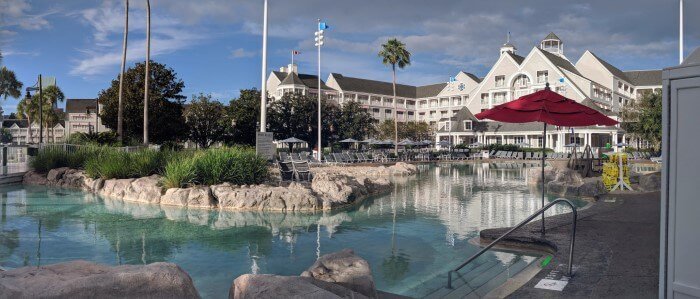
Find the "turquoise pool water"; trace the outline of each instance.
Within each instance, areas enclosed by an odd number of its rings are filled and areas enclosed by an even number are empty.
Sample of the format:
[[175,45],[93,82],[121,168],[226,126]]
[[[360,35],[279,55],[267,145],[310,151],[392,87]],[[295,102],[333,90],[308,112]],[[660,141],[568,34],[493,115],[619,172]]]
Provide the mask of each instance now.
[[[484,164],[462,165],[422,165],[418,176],[398,179],[391,193],[368,199],[360,205],[346,210],[322,213],[276,213],[212,211],[121,202],[81,192],[61,189],[26,186],[13,186],[0,188],[2,204],[0,218],[0,267],[7,268],[56,263],[69,260],[82,259],[108,264],[139,264],[163,261],[176,263],[189,273],[201,295],[206,298],[226,298],[231,283],[235,277],[247,273],[267,273],[285,275],[298,275],[315,261],[316,256],[350,247],[370,262],[378,289],[413,296],[421,296],[446,283],[444,279],[445,272],[478,251],[477,247],[468,243],[481,229],[514,225],[540,206],[538,195],[525,184],[528,166],[521,164]],[[494,251],[482,256],[484,260],[495,261],[505,266],[516,260],[532,258],[505,252]],[[568,212],[567,208],[562,206],[552,209],[550,214]],[[582,207],[586,202],[577,201]]]

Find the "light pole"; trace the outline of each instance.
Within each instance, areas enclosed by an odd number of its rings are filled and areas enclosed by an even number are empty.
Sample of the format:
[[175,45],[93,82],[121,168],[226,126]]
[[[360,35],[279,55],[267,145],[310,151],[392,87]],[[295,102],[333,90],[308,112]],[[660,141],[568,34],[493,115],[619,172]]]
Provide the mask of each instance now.
[[[42,82],[42,76],[40,73],[38,76],[38,82],[34,86],[26,88],[27,95],[26,96],[29,101],[29,105],[31,106],[31,96],[30,91],[38,91],[39,95],[39,124],[40,128],[39,133],[39,144],[41,144],[43,140],[43,105]],[[32,141],[28,139],[31,135],[31,123],[28,124],[27,139],[28,143]]]
[[267,89],[266,82],[267,60],[267,44],[268,22],[268,0],[264,0],[263,32],[262,53],[262,68],[261,75],[262,79],[261,86],[261,105],[260,109],[261,113],[259,132],[266,132],[266,115]]
[[318,57],[318,110],[317,119],[318,123],[317,132],[317,147],[318,145],[317,158],[320,162],[322,158],[322,142],[321,133],[322,129],[321,110],[321,99],[322,95],[321,82],[321,48],[324,43],[324,30],[328,28],[327,24],[318,19],[318,31],[315,32],[315,46],[317,47]]

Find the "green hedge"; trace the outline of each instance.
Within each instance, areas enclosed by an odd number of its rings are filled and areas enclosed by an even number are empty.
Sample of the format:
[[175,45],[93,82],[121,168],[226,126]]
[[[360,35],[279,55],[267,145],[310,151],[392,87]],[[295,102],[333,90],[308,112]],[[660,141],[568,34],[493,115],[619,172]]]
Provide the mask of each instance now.
[[267,160],[257,155],[254,149],[245,147],[220,148],[194,151],[160,151],[147,149],[128,153],[116,148],[115,147],[84,147],[74,152],[67,152],[62,149],[49,149],[41,151],[33,160],[31,164],[35,171],[45,173],[52,169],[62,167],[68,167],[85,170],[86,175],[92,178],[113,179],[135,178],[158,174],[163,176],[162,184],[166,187],[182,187],[200,184],[208,185],[219,184],[226,182],[239,185],[248,184],[258,184],[264,182],[268,177]]

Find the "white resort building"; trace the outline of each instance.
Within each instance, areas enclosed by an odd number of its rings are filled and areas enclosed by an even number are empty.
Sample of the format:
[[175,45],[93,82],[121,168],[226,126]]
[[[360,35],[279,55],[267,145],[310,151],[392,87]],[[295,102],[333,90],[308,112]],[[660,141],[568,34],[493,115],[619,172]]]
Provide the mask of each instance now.
[[[532,147],[539,147],[545,141],[547,147],[560,152],[565,151],[565,144],[574,143],[583,146],[602,147],[609,143],[613,145],[623,141],[635,146],[641,141],[631,139],[619,126],[570,128],[549,126],[546,141],[542,137],[543,124],[537,123],[515,124],[487,121],[478,121],[473,115],[481,111],[542,89],[548,82],[553,90],[567,97],[594,108],[618,120],[620,110],[646,92],[661,89],[661,70],[622,71],[587,50],[574,64],[564,54],[564,42],[552,32],[540,42],[540,46],[532,48],[525,56],[519,55],[516,47],[508,41],[500,48],[498,58],[485,77],[480,78],[468,72],[459,72],[450,82],[419,86],[397,84],[397,117],[399,121],[424,121],[432,125],[436,133],[436,140],[450,140],[455,144],[479,142],[486,144],[500,143],[505,144],[529,143]],[[348,101],[358,101],[377,120],[391,119],[393,115],[392,83],[351,77],[332,72],[321,85],[324,94],[341,105]],[[299,74],[296,65],[289,65],[271,73],[267,80],[268,95],[274,99],[279,99],[286,93],[317,94],[318,77],[314,75]]]

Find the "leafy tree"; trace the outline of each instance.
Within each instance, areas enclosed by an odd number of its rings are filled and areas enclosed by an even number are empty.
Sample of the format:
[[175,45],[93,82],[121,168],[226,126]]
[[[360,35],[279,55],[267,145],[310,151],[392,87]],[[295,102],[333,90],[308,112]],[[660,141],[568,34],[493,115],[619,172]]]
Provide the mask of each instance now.
[[224,105],[217,101],[212,101],[211,95],[200,94],[193,97],[189,105],[185,110],[185,119],[188,129],[188,133],[189,139],[197,143],[200,148],[207,148],[213,143],[217,141],[221,141],[227,128],[224,117],[225,113]]
[[[44,130],[50,129],[63,119],[65,115],[60,111],[53,108],[58,102],[62,102],[65,100],[65,96],[59,87],[55,86],[48,86],[42,90],[41,97],[42,95],[43,100],[40,99],[38,91],[30,99],[24,98],[19,101],[17,108],[17,117],[20,119],[27,119],[30,127],[33,122],[38,122],[41,118],[40,111],[43,112],[43,122]],[[33,137],[31,128],[28,133],[29,141]],[[42,105],[41,110],[40,105]]]
[[352,101],[343,105],[340,111],[338,126],[338,138],[343,139],[352,138],[360,141],[368,136],[374,135],[375,131],[375,121],[369,112],[357,102]]
[[392,73],[393,101],[394,108],[393,111],[394,126],[395,154],[398,155],[398,126],[397,111],[396,88],[396,69],[397,65],[401,70],[412,62],[410,61],[411,53],[406,48],[404,43],[395,38],[392,38],[382,45],[382,48],[378,54],[384,65],[391,65]]
[[[21,90],[23,85],[20,81],[18,81],[14,72],[8,69],[4,65],[0,69],[0,95],[5,101],[8,97],[17,98],[21,98],[22,94]],[[2,55],[0,52],[0,62],[2,62]]]
[[662,135],[662,95],[661,90],[644,94],[641,99],[634,101],[622,110],[622,128],[639,139],[645,140],[650,142],[654,150],[659,150],[661,145]]
[[410,139],[414,141],[428,140],[432,140],[434,136],[433,131],[430,125],[423,121],[417,122],[411,121],[404,123],[399,127],[398,134],[395,134],[393,120],[385,120],[377,125],[377,138],[384,140],[385,139],[389,139],[394,136],[398,135],[400,139]]
[[[160,144],[166,141],[179,140],[186,136],[186,128],[183,113],[183,101],[186,97],[181,94],[185,82],[178,78],[174,70],[162,64],[151,61],[150,66],[149,101],[148,106],[149,114],[153,116],[149,118],[150,138],[153,142]],[[137,63],[133,68],[129,68],[124,75],[123,90],[124,94],[123,103],[123,138],[131,141],[143,140],[143,109],[145,69],[144,63]],[[116,131],[118,119],[119,85],[119,76],[111,82],[110,87],[99,92],[98,99],[103,105],[100,116],[104,125]]]
[[226,109],[226,119],[229,126],[229,131],[226,137],[226,142],[230,144],[255,145],[256,132],[259,130],[258,126],[260,114],[260,99],[261,95],[259,90],[254,89],[249,89],[241,90],[238,98],[231,100],[229,105]]
[[[316,144],[317,124],[317,99],[306,95],[292,94],[287,94],[281,99],[273,102],[268,111],[268,115],[270,130],[275,133],[276,138],[282,138],[295,137],[308,142],[310,146]],[[322,98],[321,104],[322,118],[322,147],[338,140],[338,126],[339,110],[336,104]]]

